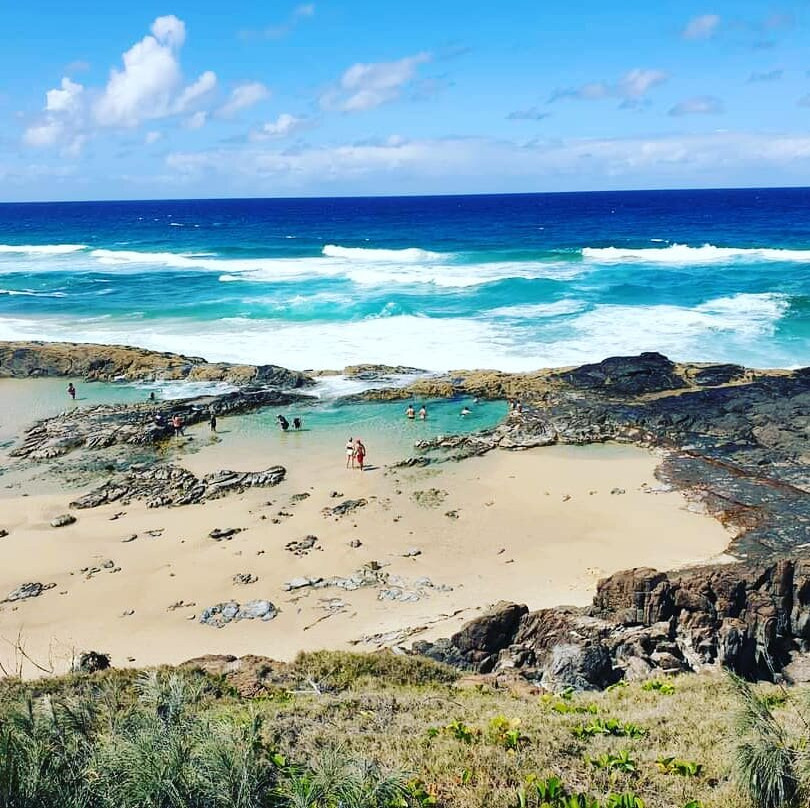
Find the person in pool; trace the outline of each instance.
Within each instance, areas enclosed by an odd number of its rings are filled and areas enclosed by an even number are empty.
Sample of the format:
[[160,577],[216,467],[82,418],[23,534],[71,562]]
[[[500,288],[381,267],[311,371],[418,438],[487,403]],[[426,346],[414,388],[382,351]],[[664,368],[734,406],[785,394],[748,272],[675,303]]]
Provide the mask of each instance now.
[[345,448],[346,458],[346,468],[350,468],[348,467],[354,468],[355,449],[353,439],[352,437],[349,437]]
[[419,418],[422,420],[426,420],[427,416],[427,410],[425,405],[422,405],[419,411]]
[[409,404],[406,410],[406,417],[411,420],[415,419],[415,412],[414,408],[412,404]]
[[293,418],[293,426],[295,430],[300,430],[302,427],[302,418],[297,416]]
[[471,414],[471,410],[465,405],[461,411],[460,414],[462,416],[466,416],[470,414]]
[[76,389],[72,382],[67,386],[67,391],[73,401],[76,399]]
[[282,431],[286,432],[289,428],[289,422],[284,415],[278,413],[277,417],[277,421]]

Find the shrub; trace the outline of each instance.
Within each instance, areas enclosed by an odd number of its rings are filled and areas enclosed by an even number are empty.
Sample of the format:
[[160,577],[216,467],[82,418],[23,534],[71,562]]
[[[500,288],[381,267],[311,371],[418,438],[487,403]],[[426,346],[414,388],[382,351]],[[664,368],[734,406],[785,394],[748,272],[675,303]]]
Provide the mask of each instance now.
[[357,653],[334,651],[300,652],[293,664],[293,673],[314,683],[324,690],[343,690],[360,685],[372,678],[382,684],[397,685],[431,685],[450,684],[459,677],[459,673],[450,667],[419,656],[402,656],[389,651],[374,653]]
[[589,738],[598,735],[603,735],[619,737],[626,737],[636,739],[646,736],[646,730],[638,725],[630,723],[622,723],[615,719],[605,719],[597,718],[587,725],[582,725],[575,727],[572,731],[575,736],[579,738]]

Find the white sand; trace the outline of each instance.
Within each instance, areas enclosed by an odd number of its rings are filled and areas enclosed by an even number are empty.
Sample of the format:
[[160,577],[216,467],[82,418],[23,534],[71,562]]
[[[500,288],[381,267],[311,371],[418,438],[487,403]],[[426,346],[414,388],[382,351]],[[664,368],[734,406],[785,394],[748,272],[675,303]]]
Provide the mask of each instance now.
[[[383,468],[364,473],[344,469],[341,449],[319,440],[302,452],[276,444],[272,457],[267,445],[234,448],[225,440],[181,461],[198,474],[222,466],[238,469],[263,468],[280,461],[288,467],[288,477],[279,487],[184,508],[148,509],[141,503],[76,512],[78,523],[59,529],[49,527],[49,519],[66,511],[70,495],[10,492],[0,503],[0,527],[10,531],[0,542],[0,598],[28,580],[57,585],[37,598],[0,606],[0,663],[13,670],[20,662],[19,637],[29,657],[45,668],[63,672],[76,652],[92,649],[112,654],[113,665],[174,663],[206,653],[261,654],[286,660],[302,649],[378,647],[365,636],[426,626],[427,630],[407,638],[446,636],[480,609],[502,598],[522,602],[531,608],[590,602],[597,579],[620,569],[645,565],[667,570],[722,555],[731,537],[717,522],[690,509],[681,493],[659,491],[653,475],[657,457],[631,447],[557,447],[518,453],[497,452],[458,464],[386,474]],[[335,588],[284,592],[281,584],[297,576],[346,576],[373,559],[409,582],[422,576],[453,591],[428,590],[421,600],[409,603],[378,600],[376,588],[348,592]],[[242,621],[217,630],[197,622],[203,607],[232,599],[240,601],[269,598],[282,612],[270,622]],[[341,501],[329,495],[335,488],[349,498],[366,497],[368,506],[340,519],[325,518],[320,511]],[[300,558],[284,549],[285,543],[316,534],[319,548]],[[420,507],[411,493],[432,488],[448,492],[440,507]],[[231,541],[215,542],[207,534],[214,528],[243,527]],[[79,570],[112,559],[120,572],[103,571],[88,579]],[[347,604],[340,613],[330,615],[321,607],[332,597]],[[258,583],[234,585],[232,576],[243,571],[258,576]],[[393,460],[371,447],[370,462]],[[295,493],[311,494],[305,501],[290,504]],[[422,553],[414,558],[401,557],[413,547]],[[149,529],[164,529],[157,538],[145,534]],[[197,441],[209,440],[204,430],[197,430]],[[348,545],[355,537],[363,543],[358,549]],[[25,674],[37,672],[26,662]],[[120,542],[133,533],[136,541]],[[444,515],[457,510],[457,520]]]

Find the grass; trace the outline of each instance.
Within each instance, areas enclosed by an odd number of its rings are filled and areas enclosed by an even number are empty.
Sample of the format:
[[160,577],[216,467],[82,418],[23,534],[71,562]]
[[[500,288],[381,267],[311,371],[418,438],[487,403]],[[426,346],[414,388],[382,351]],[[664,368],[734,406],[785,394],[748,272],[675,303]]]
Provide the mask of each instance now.
[[[756,803],[769,808],[788,806],[793,793],[801,762],[790,739],[803,728],[792,716],[799,690],[786,695],[767,685],[752,690],[772,718],[765,720],[759,707],[748,709],[749,728],[741,735],[732,718],[747,692],[720,675],[680,676],[673,690],[633,684],[603,692],[544,698],[524,686],[497,686],[490,680],[465,677],[430,661],[390,654],[367,655],[325,652],[300,655],[294,663],[272,670],[261,696],[241,699],[228,680],[196,671],[111,671],[32,682],[0,681],[0,808],[386,808],[434,806],[449,808],[685,808],[748,808],[759,795],[739,771],[739,749],[765,725],[789,756],[789,777],[780,779],[779,754],[769,776],[774,800]],[[756,771],[763,749],[752,745],[747,772]]]

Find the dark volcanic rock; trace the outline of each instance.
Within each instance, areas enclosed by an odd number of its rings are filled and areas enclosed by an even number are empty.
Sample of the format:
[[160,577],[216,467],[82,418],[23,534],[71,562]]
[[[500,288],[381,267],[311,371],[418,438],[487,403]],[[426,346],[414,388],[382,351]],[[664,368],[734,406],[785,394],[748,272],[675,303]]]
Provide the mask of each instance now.
[[696,368],[689,373],[688,377],[693,383],[704,387],[724,385],[744,378],[746,374],[746,370],[741,366],[733,364],[721,364]]
[[335,506],[322,509],[322,513],[326,516],[334,516],[339,517],[358,509],[367,505],[367,500],[364,498],[360,498],[355,500],[351,499],[347,499]]
[[683,388],[687,386],[682,377],[677,374],[674,363],[661,354],[653,352],[646,352],[637,356],[608,358],[597,364],[584,365],[573,370],[557,374],[557,378],[569,385],[574,389],[623,395],[639,395]]
[[[170,465],[158,465],[149,468],[134,470],[113,478],[99,487],[70,503],[75,508],[91,508],[117,501],[146,500],[147,506],[152,507],[186,505],[220,497],[230,493],[240,493],[250,488],[275,486],[283,480],[287,471],[281,466],[274,466],[262,471],[252,472],[239,472],[223,470],[198,478],[188,470]],[[230,537],[231,533],[211,537],[218,539]]]
[[297,388],[313,384],[314,380],[304,374],[273,365],[237,365],[226,363],[210,363],[203,359],[124,346],[49,342],[0,342],[0,377],[11,377],[78,376],[90,381],[150,381],[161,380],[224,381],[239,385],[259,384],[290,388]]
[[14,602],[37,597],[47,590],[54,588],[57,585],[54,583],[44,584],[37,582],[29,582],[21,585],[7,595],[7,596],[2,602]]

